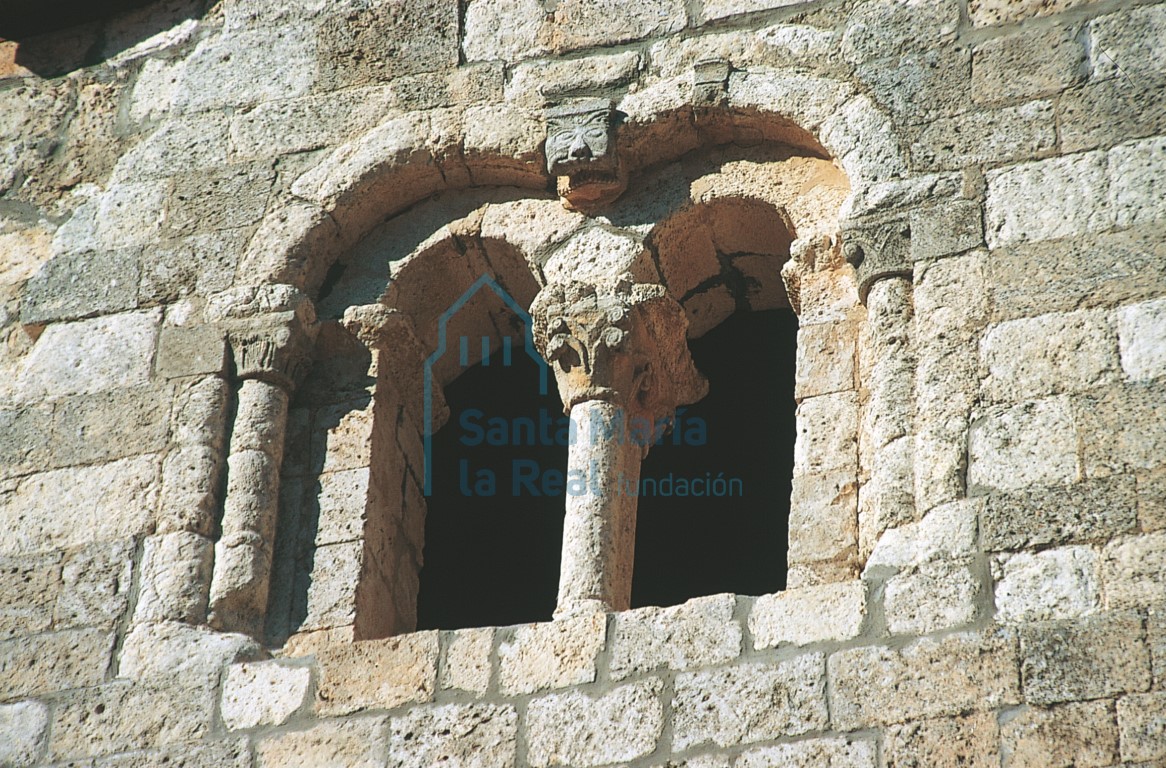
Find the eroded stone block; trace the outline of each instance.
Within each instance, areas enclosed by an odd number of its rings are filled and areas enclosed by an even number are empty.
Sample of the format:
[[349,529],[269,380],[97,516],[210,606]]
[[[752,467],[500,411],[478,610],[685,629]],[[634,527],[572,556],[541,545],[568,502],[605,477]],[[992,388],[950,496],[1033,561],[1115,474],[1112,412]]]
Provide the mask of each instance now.
[[884,593],[884,607],[888,629],[893,634],[925,634],[939,630],[970,624],[976,618],[978,611],[978,599],[983,590],[981,583],[970,569],[968,561],[954,560],[928,563],[896,575],[887,581]]
[[391,720],[389,731],[389,768],[426,768],[437,765],[496,766],[500,768],[512,768],[516,764],[517,714],[511,706],[471,705],[448,705],[435,707],[418,708]]
[[978,713],[963,717],[925,721],[890,727],[888,731],[884,749],[887,768],[996,768],[999,764],[997,723],[994,713]]
[[0,705],[0,764],[14,768],[28,768],[36,763],[45,743],[49,721],[49,710],[44,704],[34,701]]
[[1089,547],[1071,546],[1030,553],[1022,553],[994,558],[992,566],[998,622],[1015,623],[1073,619],[1091,614],[1098,609],[1100,600],[1099,558],[1097,552]]
[[486,693],[489,688],[491,679],[491,654],[494,636],[494,628],[462,629],[447,637],[445,644],[445,654],[441,676],[441,688],[446,689],[454,689],[480,694]]
[[[734,764],[734,768],[771,768],[778,765],[787,768],[876,768],[876,750],[874,742],[851,740],[840,738],[822,738],[745,751]],[[704,764],[691,762],[681,768],[704,768]],[[721,764],[712,763],[707,768],[720,768]]]
[[1012,550],[1051,544],[1055,545],[1103,540],[1134,529],[1138,521],[1138,514],[1134,481],[1129,475],[1123,475],[1097,480],[1090,480],[1063,487],[1039,487],[1006,494],[992,494],[985,499],[980,534],[984,548],[989,551]]
[[1111,696],[1119,693],[1145,691],[1150,685],[1150,659],[1141,618],[1137,613],[1115,613],[1097,615],[1072,621],[1031,625],[1021,628],[1022,666],[1025,699],[1030,703],[1044,705]]
[[257,726],[275,726],[283,724],[303,706],[310,682],[310,669],[306,667],[291,667],[272,662],[234,665],[227,670],[224,680],[220,709],[222,719],[227,728],[233,730],[253,728]]
[[732,594],[692,599],[685,604],[669,608],[652,607],[616,613],[612,630],[610,670],[612,678],[617,680],[664,666],[676,670],[722,663],[736,658],[741,650],[742,629],[733,618],[735,599]]
[[[317,712],[323,716],[343,715],[369,708],[386,709],[412,702],[425,702],[432,698],[436,683],[438,652],[438,632],[422,632],[383,640],[362,641],[345,646],[334,646],[318,652],[319,677],[317,695]],[[376,675],[370,676],[369,671],[377,670]]]
[[257,743],[255,750],[256,768],[299,768],[303,766],[344,766],[348,768],[383,768],[388,748],[387,717],[375,717],[330,721],[317,724],[307,730],[284,733],[263,739]]
[[530,764],[539,768],[556,765],[570,765],[585,768],[633,760],[651,753],[656,747],[663,725],[662,705],[658,697],[662,686],[658,680],[650,678],[640,682],[619,687],[606,694],[594,697],[578,692],[548,695],[531,701],[527,711],[525,733]]
[[987,244],[993,249],[1013,243],[1025,241],[1032,242],[1095,232],[1109,228],[1113,221],[1113,212],[1109,203],[1109,182],[1105,153],[1096,152],[1034,162],[987,172],[988,185],[985,211]]
[[1066,484],[1079,480],[1081,475],[1078,453],[1078,435],[1068,400],[1064,395],[1007,407],[994,408],[970,426],[969,440],[968,493],[981,493],[991,490],[1015,491],[1030,486]]
[[1026,707],[1001,722],[1001,750],[1004,768],[1096,768],[1110,765],[1117,759],[1118,733],[1112,702],[1103,701],[1068,704],[1049,708]]
[[1155,761],[1166,758],[1166,692],[1125,696],[1117,701],[1117,710],[1120,738],[1121,759],[1128,761]]
[[1106,607],[1112,609],[1123,609],[1166,605],[1166,532],[1156,532],[1151,534],[1118,538],[1104,548],[1102,555],[1102,573]]
[[1148,380],[1166,375],[1166,298],[1122,307],[1116,311],[1117,327],[1122,369],[1128,378],[1135,381]]
[[770,648],[782,645],[808,645],[816,642],[845,640],[858,636],[863,626],[866,613],[866,588],[860,581],[786,590],[779,593],[759,597],[755,602],[748,621],[755,649]]
[[596,657],[604,645],[606,634],[606,616],[600,613],[556,622],[525,625],[514,630],[513,640],[501,642],[498,650],[500,669],[499,675],[501,692],[510,695],[533,692],[541,689],[558,688],[594,681],[596,674]]

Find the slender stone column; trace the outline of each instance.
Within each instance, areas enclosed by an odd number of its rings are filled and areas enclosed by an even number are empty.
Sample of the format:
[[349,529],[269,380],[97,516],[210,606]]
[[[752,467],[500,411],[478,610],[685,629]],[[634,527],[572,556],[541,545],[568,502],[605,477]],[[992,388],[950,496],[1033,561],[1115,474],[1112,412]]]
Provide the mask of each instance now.
[[622,610],[630,607],[637,497],[627,491],[638,487],[640,464],[652,442],[679,405],[695,402],[707,393],[707,383],[693,365],[686,343],[687,322],[681,307],[658,285],[622,283],[598,286],[580,283],[547,286],[532,304],[536,340],[555,373],[563,403],[573,422],[573,439],[569,451],[565,522],[556,619],[598,611]]
[[[236,410],[227,460],[227,487],[211,582],[208,623],[219,630],[241,632],[257,637],[262,636],[266,615],[279,501],[279,483],[290,396],[306,371],[315,329],[315,312],[307,298],[294,294],[280,297],[274,312],[234,324],[228,335],[234,354],[239,384],[236,396]],[[266,308],[272,305],[271,297],[264,297]]]

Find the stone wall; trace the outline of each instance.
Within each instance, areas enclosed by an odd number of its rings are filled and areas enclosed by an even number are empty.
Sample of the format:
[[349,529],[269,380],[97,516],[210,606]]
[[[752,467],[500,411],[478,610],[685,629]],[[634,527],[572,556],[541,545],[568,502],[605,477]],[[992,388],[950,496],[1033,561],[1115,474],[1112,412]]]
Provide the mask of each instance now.
[[[1152,766],[1166,764],[1166,122],[1166,5],[1115,0],[1052,1],[494,0],[324,3],[320,0],[172,1],[29,41],[0,43],[0,728],[0,765],[697,766]],[[479,274],[492,274],[526,305],[547,281],[621,273],[669,287],[698,335],[740,307],[791,306],[799,312],[799,430],[789,548],[791,589],[515,627],[414,633],[410,614],[422,549],[420,362],[433,346],[429,322]],[[583,96],[610,98],[624,116],[616,139],[628,176],[624,197],[598,214],[565,211],[542,157],[544,108]],[[498,323],[497,307],[482,306],[468,328]]]

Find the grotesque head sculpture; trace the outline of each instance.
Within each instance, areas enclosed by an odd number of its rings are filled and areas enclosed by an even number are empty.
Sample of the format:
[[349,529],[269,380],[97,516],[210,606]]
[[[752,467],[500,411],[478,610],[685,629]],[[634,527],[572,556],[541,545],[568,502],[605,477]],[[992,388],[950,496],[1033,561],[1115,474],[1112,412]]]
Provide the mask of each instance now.
[[548,172],[557,177],[559,193],[569,207],[585,207],[609,202],[622,193],[625,185],[620,172],[619,158],[615,151],[614,134],[617,114],[608,100],[592,98],[568,101],[546,111],[547,135],[545,150]]

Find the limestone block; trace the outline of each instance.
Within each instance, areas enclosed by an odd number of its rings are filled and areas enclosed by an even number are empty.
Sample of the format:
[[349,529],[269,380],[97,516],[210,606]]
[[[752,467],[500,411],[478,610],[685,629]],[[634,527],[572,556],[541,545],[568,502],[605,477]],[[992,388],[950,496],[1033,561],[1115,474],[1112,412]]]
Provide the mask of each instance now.
[[917,640],[898,650],[875,646],[840,651],[831,655],[828,664],[833,699],[832,712],[834,727],[844,730],[851,730],[877,724],[896,724],[918,719],[949,716],[975,711],[985,711],[1020,702],[1020,687],[1015,637],[1009,630],[984,633],[965,632]]
[[1119,79],[1128,78],[1135,81],[1161,82],[1166,74],[1159,53],[1153,41],[1162,39],[1166,32],[1166,9],[1152,7],[1134,8],[1098,17],[1089,23],[1092,41],[1089,53],[1093,79]]
[[548,247],[562,243],[587,223],[587,218],[580,213],[569,211],[556,199],[539,199],[535,198],[512,201],[488,205],[483,215],[481,225],[481,235],[484,241],[496,240],[508,242],[529,259],[543,256]]
[[964,717],[925,721],[895,726],[888,729],[884,750],[886,768],[997,768],[1000,764],[998,727],[993,713],[977,713]]
[[164,327],[160,332],[155,367],[156,374],[165,378],[177,378],[201,375],[221,375],[225,370],[226,339],[223,330],[209,324],[190,327]]
[[1066,484],[1080,479],[1077,432],[1067,396],[1059,396],[1015,405],[989,409],[984,416],[972,423],[969,436],[968,493],[982,493],[988,490],[1018,490],[1028,486]]
[[669,608],[650,607],[616,613],[612,631],[610,671],[612,679],[620,680],[635,674],[651,671],[659,667],[681,670],[727,662],[737,657],[741,650],[742,631],[740,626],[733,618],[735,599],[733,595],[715,595],[691,600],[681,605]]
[[[180,115],[164,121],[151,133],[146,136],[121,157],[112,174],[113,181],[125,183],[138,180],[162,178],[185,173],[202,171],[226,164],[230,148],[227,131],[229,118],[218,112],[190,115]],[[142,87],[141,80],[134,92],[137,97]],[[152,66],[147,63],[146,70],[153,70]]]
[[975,47],[972,60],[972,98],[976,103],[992,106],[1021,102],[1060,93],[1076,83],[1080,78],[1081,63],[1085,53],[1080,42],[1067,28],[1053,27],[1018,33],[989,40]]
[[[1153,226],[1145,226],[1109,234],[1092,235],[1055,242],[1012,246],[994,252],[989,267],[991,278],[988,288],[995,320],[1096,307],[1108,307],[1160,298],[1166,291],[1166,273],[1158,267],[1166,257],[1166,247],[1159,242]],[[1096,258],[1098,251],[1111,254],[1103,263]]]
[[[125,248],[148,245],[156,241],[166,217],[166,200],[171,184],[165,180],[130,182],[111,186],[96,202],[95,227],[93,233],[95,247],[99,245],[109,248]],[[82,222],[81,226],[88,227],[88,223]]]
[[788,555],[790,562],[804,562],[836,560],[852,557],[857,553],[858,534],[857,525],[857,480],[854,470],[841,470],[824,474],[795,475],[793,479],[789,528],[789,546]]
[[[970,59],[970,51],[963,47],[936,46],[925,50],[909,52],[896,58],[882,59],[861,64],[855,69],[855,75],[869,90],[873,99],[892,115],[897,123],[911,125],[930,122],[969,111],[972,105],[969,97]],[[960,142],[963,138],[957,133],[945,133],[950,140]]]
[[319,52],[322,86],[331,91],[351,86],[390,81],[398,76],[421,72],[452,69],[458,64],[458,8],[440,0],[421,0],[408,2],[392,2],[350,9],[339,7],[319,25]]
[[230,144],[239,158],[254,158],[305,151],[336,145],[346,139],[373,128],[387,113],[394,98],[394,91],[388,86],[371,86],[265,103],[232,118],[230,124]]
[[252,768],[250,748],[246,740],[226,740],[228,741],[205,742],[198,745],[184,745],[161,750],[140,751],[103,759],[94,764],[96,768],[150,768],[161,765],[176,765],[182,768]]
[[803,0],[705,0],[699,20],[701,24],[723,18],[799,4]]
[[0,557],[0,593],[6,597],[0,608],[0,639],[39,633],[49,629],[53,625],[55,603],[62,590],[62,554],[58,552],[20,557]]
[[[870,741],[852,741],[842,738],[821,738],[744,751],[734,764],[734,768],[771,768],[776,765],[791,768],[873,768],[877,765],[875,743]],[[701,768],[697,765],[690,761],[687,765],[691,768]],[[718,768],[716,763],[709,768]]]
[[527,58],[547,52],[546,45],[538,39],[545,12],[538,0],[470,0],[465,8],[463,51],[468,61],[495,59],[511,61]]
[[987,244],[993,249],[1013,243],[1025,241],[1032,242],[1084,234],[1110,228],[1113,222],[1113,212],[1109,200],[1109,181],[1104,153],[1094,152],[1022,164],[988,172],[985,216]]
[[1100,614],[1071,621],[1030,625],[1021,628],[1021,649],[1025,699],[1032,704],[1044,705],[1111,696],[1121,693],[1143,691],[1149,687],[1151,676],[1149,652],[1145,646],[1142,618],[1136,613],[1115,612]]
[[688,20],[685,4],[679,0],[647,0],[631,5],[615,0],[562,0],[556,7],[552,20],[540,30],[539,39],[554,53],[562,53],[583,48],[605,46],[677,32],[685,27]]
[[984,588],[972,571],[968,561],[957,560],[928,563],[898,574],[887,581],[884,594],[884,608],[888,629],[893,635],[917,635],[970,624],[977,617],[977,605]]
[[228,668],[224,679],[220,710],[224,725],[231,730],[249,729],[258,726],[277,726],[283,724],[302,707],[310,684],[310,669],[306,667],[291,667],[272,662],[233,665]]
[[[851,117],[862,120],[865,127],[872,127],[880,116],[868,100],[857,99],[847,102],[853,91],[849,83],[809,75],[793,74],[783,76],[751,74],[747,72],[734,73],[729,78],[729,102],[735,108],[768,110],[788,109],[788,116],[808,131],[827,127],[827,121],[842,104],[846,103]],[[844,126],[835,125],[833,139],[840,148],[851,151],[857,146],[852,135]],[[713,55],[729,61],[740,54],[739,37],[729,37],[725,52],[718,51]],[[692,59],[684,59],[688,66],[682,69],[681,76],[687,85]],[[871,149],[879,151],[888,149],[872,141]]]
[[193,627],[186,624],[170,622],[135,626],[126,636],[119,660],[119,676],[138,682],[154,680],[164,684],[177,681],[183,686],[217,683],[222,667],[238,662],[255,660],[265,655],[263,650],[252,638],[242,635],[216,632],[203,627]]
[[897,0],[881,0],[878,2],[856,7],[847,20],[843,44],[843,52],[849,62],[855,62],[887,57],[890,52],[930,50],[938,41],[953,40],[959,21],[959,6],[949,0],[921,5]]
[[[891,119],[864,94],[852,98],[823,121],[820,135],[827,148],[841,158],[841,164],[853,184],[861,183],[866,184],[886,181],[904,176],[908,172],[899,144],[890,137],[897,131],[891,127]],[[867,8],[878,4],[869,4]]]
[[980,344],[981,366],[988,372],[982,388],[995,401],[1017,401],[1066,392],[1084,391],[1115,381],[1118,372],[1117,338],[1105,312],[1098,310],[1052,314],[1000,323],[989,327]]
[[53,625],[59,629],[87,626],[112,629],[121,622],[127,607],[131,587],[135,547],[132,539],[98,543],[69,553],[63,563],[59,593],[51,589],[48,594],[56,597],[53,613]]
[[1117,701],[1117,711],[1120,734],[1121,758],[1127,761],[1156,761],[1166,758],[1166,692],[1156,692],[1147,694],[1125,696]]
[[1089,477],[1103,477],[1111,474],[1158,467],[1166,453],[1166,382],[1156,380],[1111,387],[1089,396],[1082,396],[1074,404],[1074,418],[1080,430],[1085,471]]
[[28,355],[17,380],[17,397],[25,402],[77,394],[93,394],[107,390],[141,385],[148,382],[161,313],[158,309],[102,317],[71,323],[52,324],[44,331]]
[[1070,546],[1029,553],[994,557],[992,564],[998,621],[1006,623],[1028,623],[1042,621],[1075,619],[1094,613],[1099,607],[1100,583],[1098,553],[1090,547]]
[[298,768],[302,766],[317,766],[321,768],[380,768],[384,766],[388,747],[387,717],[374,717],[321,722],[306,730],[283,733],[260,740],[255,747],[255,768]]
[[34,701],[27,701],[10,704],[0,705],[0,764],[14,768],[27,768],[35,764],[45,745],[49,720],[48,708],[44,704]]
[[135,621],[140,622],[175,621],[197,624],[206,620],[207,600],[214,560],[214,542],[198,534],[185,532],[150,537],[145,541],[141,572],[140,594],[135,612]]
[[275,176],[267,163],[229,165],[219,169],[182,175],[175,178],[173,190],[169,198],[168,226],[179,234],[192,234],[209,230],[223,230],[249,226],[259,221],[266,211]]
[[1049,708],[1026,707],[1001,723],[1001,750],[1004,768],[1098,768],[1111,765],[1117,760],[1118,734],[1112,703],[1104,701],[1067,704]]
[[66,254],[60,254],[43,265],[37,273],[28,283],[21,304],[21,321],[25,324],[39,324],[119,312],[136,308],[139,271],[137,250],[130,249]]
[[360,540],[364,538],[366,506],[369,502],[369,480],[370,470],[366,468],[322,474],[319,479],[319,489],[318,493],[319,513],[315,542],[319,546]]
[[129,98],[129,117],[135,124],[158,119],[169,114],[173,105],[177,88],[182,79],[186,64],[186,59],[174,61],[155,58],[147,58],[142,67]]
[[[1166,138],[1156,137],[1114,147],[1109,154],[1109,192],[1111,205],[1119,228],[1155,222],[1166,218],[1166,204],[1163,200],[1158,182],[1166,171]],[[1162,27],[1166,30],[1166,20]]]
[[642,243],[625,235],[616,234],[599,227],[591,227],[570,238],[548,259],[543,268],[544,274],[548,282],[586,281],[629,271],[638,282],[656,282],[655,271],[650,262]]
[[632,760],[650,754],[656,749],[663,725],[662,703],[658,699],[662,686],[659,680],[649,679],[615,688],[606,694],[594,697],[580,692],[571,692],[544,696],[530,701],[525,720],[525,734],[527,746],[527,761],[536,768],[548,766],[567,765],[585,768]]
[[1068,152],[1108,147],[1135,138],[1160,134],[1166,127],[1166,106],[1161,95],[1166,91],[1166,83],[1155,83],[1144,78],[1135,81],[1121,76],[1114,79],[1092,82],[1064,92],[1059,99],[1058,112],[1062,150]]
[[606,640],[606,616],[600,613],[561,621],[526,625],[516,628],[512,640],[501,642],[498,653],[500,668],[499,676],[501,692],[508,695],[533,692],[541,689],[558,688],[595,681],[596,659]]
[[169,387],[133,387],[93,395],[75,396],[57,401],[52,431],[53,453],[50,466],[67,466],[96,463],[139,454],[161,451],[167,447],[172,391]]
[[1116,311],[1117,327],[1122,369],[1128,378],[1135,381],[1148,380],[1166,375],[1166,298],[1122,307]]
[[[422,632],[383,640],[370,640],[322,650],[317,653],[319,676],[317,695],[317,713],[323,716],[343,715],[369,708],[387,709],[411,702],[424,702],[431,699],[435,688],[439,648],[437,632]],[[369,676],[371,669],[377,669],[377,675]]]
[[45,469],[50,464],[53,451],[52,442],[53,403],[36,406],[25,405],[17,408],[0,408],[0,477],[19,476]]
[[1105,547],[1102,554],[1102,573],[1106,607],[1112,609],[1138,608],[1166,604],[1166,530],[1145,535],[1118,538]]
[[879,540],[867,561],[868,571],[878,566],[886,566],[898,568],[913,567],[939,559],[953,559],[972,554],[975,545],[979,513],[982,507],[982,502],[971,499],[941,505],[928,512],[920,521],[886,531]]
[[185,112],[198,112],[223,107],[236,107],[303,95],[311,88],[317,77],[317,44],[313,28],[300,24],[293,24],[224,34],[204,39],[186,61],[173,94],[174,105]]
[[955,200],[933,209],[913,211],[909,218],[911,233],[911,257],[913,261],[936,258],[958,253],[982,246],[984,241],[983,215],[981,206],[975,202]]
[[[467,156],[497,156],[525,160],[530,166],[528,176],[533,176],[538,172],[532,167],[542,163],[539,150],[545,138],[545,125],[527,111],[504,105],[470,107],[466,110],[463,146]],[[486,170],[479,166],[475,171]]]
[[1030,18],[1060,13],[1076,7],[1089,5],[1096,0],[1052,0],[1048,2],[1041,0],[971,0],[968,7],[969,17],[975,27],[980,27],[1020,21]]
[[441,688],[465,691],[481,695],[488,691],[491,680],[491,654],[494,636],[494,628],[477,628],[460,630],[448,636],[445,641],[445,654],[440,678]]
[[1156,687],[1160,689],[1165,687],[1166,679],[1166,610],[1159,608],[1152,608],[1148,611],[1147,630],[1147,638],[1151,651],[1154,683]]
[[730,757],[726,755],[718,755],[716,756],[705,755],[679,760],[670,760],[666,763],[661,765],[654,765],[653,768],[731,768],[730,763]]
[[642,58],[637,51],[626,51],[607,55],[595,55],[575,60],[540,60],[517,65],[505,88],[506,99],[533,109],[544,107],[557,98],[575,92],[586,92],[626,84],[636,76],[640,69]]
[[860,581],[786,590],[782,592],[757,598],[749,615],[748,623],[756,649],[769,648],[785,645],[803,646],[818,642],[847,640],[858,636],[862,629],[866,613],[866,588]]
[[389,733],[389,768],[426,768],[437,765],[453,765],[486,768],[512,768],[516,765],[517,714],[511,706],[471,705],[448,705],[413,709],[403,716],[391,719]]
[[141,257],[141,279],[138,298],[141,304],[170,303],[191,295],[206,296],[229,289],[234,285],[236,272],[250,229],[228,229],[204,232],[166,240],[143,251]]
[[855,346],[858,336],[858,326],[852,323],[831,323],[805,326],[798,329],[797,355],[795,385],[795,396],[797,400],[853,389],[855,385]]
[[975,111],[937,120],[924,128],[912,144],[911,153],[914,166],[922,170],[953,170],[970,165],[1030,160],[1051,155],[1056,147],[1056,125],[1054,103],[1050,101],[1034,101],[1013,107],[1007,107],[986,111]]
[[54,708],[47,760],[59,762],[85,757],[93,757],[122,752],[197,742],[209,734],[213,712],[213,690],[207,684],[171,686],[134,684],[127,681],[119,681],[62,695]]
[[798,316],[801,324],[809,324],[842,320],[852,317],[861,308],[859,303],[857,285],[853,272],[839,269],[804,275],[801,286],[802,313]]
[[853,392],[843,392],[806,399],[800,403],[797,410],[797,434],[794,456],[794,474],[812,474],[855,466],[857,462],[857,395]]
[[1108,539],[1115,535],[1133,530],[1138,520],[1134,483],[1128,475],[1096,480],[1091,480],[1064,487],[1032,488],[1015,493],[990,495],[986,500],[981,522],[981,537],[984,548],[989,551],[1012,550],[1051,544],[1055,545]]
[[184,530],[208,535],[212,533],[219,507],[219,496],[221,489],[219,481],[223,463],[220,449],[202,445],[190,445],[173,450],[167,455],[162,467],[162,488],[158,530],[161,534]]
[[1138,521],[1142,531],[1147,533],[1166,529],[1166,466],[1153,470],[1137,474],[1137,497]]
[[355,619],[355,591],[360,579],[364,557],[364,546],[361,541],[317,548],[313,554],[312,574],[301,573],[298,577],[303,580],[307,595],[305,614],[299,630],[307,631],[351,625]]
[[0,552],[8,554],[80,547],[94,541],[130,538],[148,533],[153,524],[159,466],[158,456],[148,455],[87,467],[52,471],[26,477],[16,482],[14,490],[0,497],[0,529],[6,532],[0,544]]
[[708,742],[721,746],[744,744],[827,729],[828,720],[825,695],[824,655],[809,654],[778,663],[746,664],[716,670],[677,674],[673,703],[673,749],[679,751]]

